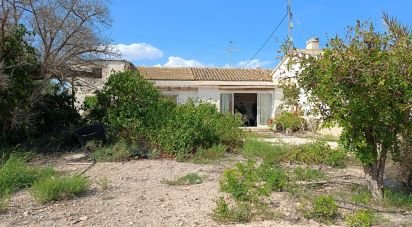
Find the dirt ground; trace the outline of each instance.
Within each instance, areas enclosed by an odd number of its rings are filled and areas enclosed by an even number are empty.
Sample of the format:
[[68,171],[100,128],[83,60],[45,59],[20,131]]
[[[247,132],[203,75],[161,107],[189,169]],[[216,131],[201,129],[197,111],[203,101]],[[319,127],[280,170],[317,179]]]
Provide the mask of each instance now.
[[[137,160],[121,163],[98,163],[84,174],[93,182],[87,194],[73,200],[56,202],[51,204],[41,205],[32,199],[28,191],[21,191],[12,197],[11,203],[7,212],[0,215],[0,226],[154,226],[221,226],[214,221],[211,216],[212,211],[215,206],[215,200],[224,193],[219,192],[219,179],[224,169],[230,168],[242,158],[233,156],[220,163],[211,165],[202,165],[178,162],[171,160]],[[266,221],[257,221],[247,224],[237,224],[232,226],[320,226],[317,222],[300,218],[295,209],[299,204],[293,200],[288,199],[286,191],[272,194],[273,205],[280,215],[276,220]],[[161,182],[166,179],[172,179],[194,172],[203,177],[203,183],[189,186],[172,186]],[[71,173],[78,173],[85,169],[88,165],[69,165],[61,158],[40,159],[43,164],[52,164],[57,169]],[[342,170],[331,169],[328,174],[340,178],[344,175],[354,180],[360,180],[363,176],[360,168],[347,168]],[[394,222],[389,226],[412,226],[412,216],[393,214],[388,218]],[[98,179],[108,178],[108,189],[104,190],[97,183]]]

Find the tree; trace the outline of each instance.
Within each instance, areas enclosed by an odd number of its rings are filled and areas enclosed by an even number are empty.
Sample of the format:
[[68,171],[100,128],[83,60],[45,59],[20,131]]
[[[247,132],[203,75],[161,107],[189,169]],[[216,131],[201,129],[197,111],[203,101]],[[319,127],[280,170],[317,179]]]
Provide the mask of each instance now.
[[411,30],[385,14],[384,20],[388,26],[387,32],[383,33],[377,31],[371,23],[358,21],[355,27],[349,28],[346,38],[336,37],[329,40],[323,54],[319,56],[294,56],[299,58],[298,62],[303,70],[298,73],[298,83],[308,97],[308,99],[316,108],[325,121],[337,123],[343,128],[341,139],[347,149],[356,153],[363,165],[368,187],[374,198],[381,199],[384,195],[383,179],[388,152],[395,158],[399,155],[399,146],[402,134],[412,129],[412,44]]
[[29,0],[25,1],[9,0],[2,0],[2,14],[9,14],[9,23],[16,25],[23,24],[30,30],[36,34],[30,41],[37,50],[38,59],[40,64],[39,77],[47,80],[52,77],[63,79],[74,76],[92,64],[91,60],[100,59],[106,55],[113,55],[114,54],[109,44],[109,40],[105,37],[104,32],[110,25],[111,21],[107,4],[107,0]]

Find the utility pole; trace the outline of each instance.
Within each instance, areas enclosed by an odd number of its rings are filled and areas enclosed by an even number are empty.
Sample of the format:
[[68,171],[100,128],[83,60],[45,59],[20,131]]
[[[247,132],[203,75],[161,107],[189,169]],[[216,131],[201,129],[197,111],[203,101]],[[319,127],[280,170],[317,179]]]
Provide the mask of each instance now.
[[288,20],[288,51],[290,51],[293,45],[293,39],[292,34],[293,24],[292,20],[293,16],[291,8],[291,4],[292,0],[288,0],[287,10]]

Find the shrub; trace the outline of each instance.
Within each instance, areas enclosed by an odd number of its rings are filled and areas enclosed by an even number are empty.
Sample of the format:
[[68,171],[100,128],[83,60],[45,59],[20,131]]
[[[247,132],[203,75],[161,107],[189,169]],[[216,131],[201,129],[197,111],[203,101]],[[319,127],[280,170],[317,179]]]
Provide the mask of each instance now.
[[85,177],[79,176],[73,176],[65,177],[63,176],[61,177],[46,178],[35,182],[32,187],[31,192],[34,197],[41,203],[46,203],[51,201],[55,201],[73,198],[82,194],[87,191],[88,185],[88,181]]
[[196,173],[190,173],[186,175],[179,178],[175,180],[168,180],[162,182],[165,183],[169,185],[188,185],[201,184],[203,181],[201,177]]
[[325,173],[320,170],[317,169],[307,168],[298,167],[293,170],[293,173],[296,180],[303,181],[309,181],[321,179],[325,177]]
[[274,124],[279,125],[282,127],[280,129],[284,131],[286,130],[297,131],[301,129],[304,123],[304,119],[292,113],[288,112],[282,112],[281,114],[274,119]]
[[106,123],[108,127],[108,131],[112,138],[118,139],[120,138],[132,141],[145,136],[151,130],[162,124],[163,120],[174,105],[172,102],[166,102],[163,98],[158,90],[154,87],[153,83],[143,78],[135,71],[129,71],[127,72],[115,73],[110,76],[102,91],[97,93],[97,104],[95,108],[91,110],[90,117],[95,120],[102,121]]
[[218,112],[214,105],[207,103],[196,103],[190,101],[186,103],[176,106],[169,118],[166,118],[164,124],[160,129],[155,131],[153,137],[156,143],[166,151],[178,157],[178,159],[186,159],[200,148],[209,148],[215,145],[220,144],[226,145],[230,151],[241,145],[243,132],[238,128],[241,124],[240,118],[237,116],[228,115]]
[[338,150],[331,149],[329,145],[324,142],[317,142],[306,144],[297,145],[293,146],[286,158],[290,161],[294,161],[301,162],[307,164],[325,164],[334,167],[339,167],[341,168],[345,166],[346,153],[341,149],[336,149]]
[[254,161],[249,160],[247,163],[237,163],[235,168],[226,170],[225,171],[221,180],[220,181],[220,186],[222,191],[230,193],[236,200],[243,201],[250,201],[254,202],[259,201],[260,196],[266,196],[270,194],[270,192],[277,191],[281,191],[287,183],[288,179],[286,174],[281,168],[264,163],[257,167]]
[[252,216],[252,208],[250,203],[242,202],[238,202],[235,206],[231,207],[229,206],[223,197],[220,197],[216,202],[216,206],[214,210],[213,211],[213,217],[217,222],[228,223],[243,223],[248,222],[251,220]]
[[[92,155],[95,160],[99,162],[112,162],[123,161],[128,159],[133,155],[131,147],[126,142],[122,141],[119,141],[111,145],[105,146],[96,146],[94,150],[93,151]],[[88,146],[90,146],[89,143]]]
[[352,214],[346,215],[345,218],[345,222],[346,226],[351,227],[368,227],[372,226],[377,223],[377,218],[376,214],[371,211],[367,210],[358,210]]
[[313,207],[312,216],[315,220],[326,223],[329,223],[334,221],[338,214],[338,208],[334,199],[330,196],[324,195],[323,195],[316,197],[313,201]]

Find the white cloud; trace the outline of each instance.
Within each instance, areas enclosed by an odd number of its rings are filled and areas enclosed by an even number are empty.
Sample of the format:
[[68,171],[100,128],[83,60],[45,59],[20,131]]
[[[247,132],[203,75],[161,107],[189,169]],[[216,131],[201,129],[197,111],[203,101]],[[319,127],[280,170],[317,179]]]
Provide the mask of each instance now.
[[179,57],[175,56],[171,56],[167,59],[169,60],[163,65],[161,65],[159,64],[154,66],[163,67],[205,67],[205,65],[200,62],[196,60],[191,59],[189,60]]
[[[242,67],[253,69],[258,68],[263,68],[268,65],[272,63],[272,61],[262,61],[258,59],[253,59],[253,60],[249,62],[249,60],[241,61],[236,64],[237,67]],[[248,65],[245,67],[246,63]]]
[[113,46],[111,47],[120,52],[122,58],[127,59],[125,60],[133,61],[145,59],[152,59],[150,60],[157,59],[163,57],[163,52],[157,48],[149,44],[145,43],[133,43],[131,44],[121,44],[111,45]]

